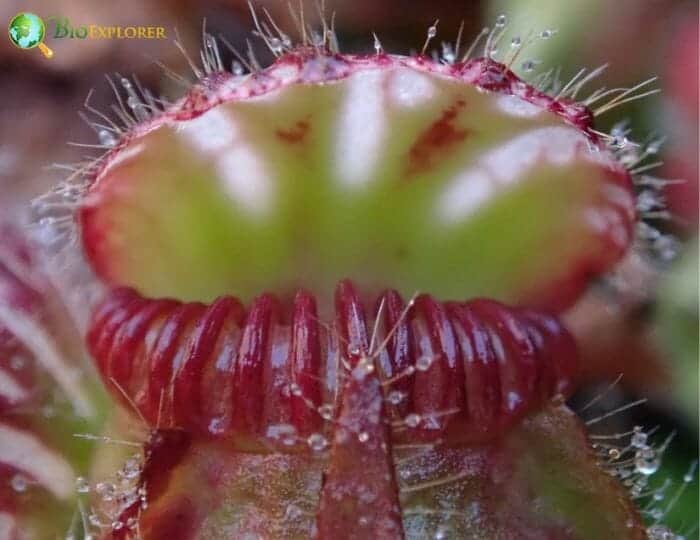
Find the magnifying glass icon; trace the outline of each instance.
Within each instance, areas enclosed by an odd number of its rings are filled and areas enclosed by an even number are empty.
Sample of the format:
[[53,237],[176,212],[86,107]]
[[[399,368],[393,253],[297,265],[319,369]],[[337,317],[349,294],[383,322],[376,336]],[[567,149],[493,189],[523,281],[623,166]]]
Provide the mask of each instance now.
[[11,19],[8,29],[10,40],[14,45],[21,49],[31,49],[37,47],[48,60],[53,57],[53,50],[43,43],[45,37],[46,29],[44,21],[38,15],[28,12],[21,12]]

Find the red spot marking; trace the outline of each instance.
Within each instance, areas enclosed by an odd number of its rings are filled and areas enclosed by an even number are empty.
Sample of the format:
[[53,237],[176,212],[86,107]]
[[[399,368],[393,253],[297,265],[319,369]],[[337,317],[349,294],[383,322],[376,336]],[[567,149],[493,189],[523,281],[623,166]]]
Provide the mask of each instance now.
[[309,131],[311,126],[307,120],[301,120],[288,129],[278,129],[276,132],[276,136],[283,142],[294,144],[302,142]]
[[468,130],[455,127],[454,122],[461,110],[465,107],[466,103],[462,98],[444,111],[440,118],[431,124],[418,138],[409,151],[409,175],[424,171],[430,168],[438,152],[444,153],[451,147],[465,139],[468,134]]

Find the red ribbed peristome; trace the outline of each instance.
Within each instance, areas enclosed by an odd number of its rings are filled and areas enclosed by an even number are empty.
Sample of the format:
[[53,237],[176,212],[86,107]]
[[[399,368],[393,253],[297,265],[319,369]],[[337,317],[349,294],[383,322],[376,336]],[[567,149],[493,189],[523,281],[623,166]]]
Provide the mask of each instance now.
[[[300,438],[333,431],[332,421],[339,417],[348,381],[370,381],[364,376],[377,376],[384,401],[383,414],[393,427],[392,438],[470,442],[492,439],[529,412],[556,396],[571,393],[576,369],[576,353],[573,341],[556,319],[545,314],[507,307],[489,299],[442,303],[427,295],[416,296],[409,307],[396,291],[386,291],[369,307],[363,304],[349,280],[337,285],[334,320],[320,322],[313,295],[300,290],[289,307],[265,293],[245,308],[233,297],[221,297],[208,306],[171,300],[149,300],[126,288],[113,291],[95,311],[87,341],[106,383],[122,398],[126,394],[152,426],[181,429],[200,436],[253,440],[265,444],[280,439],[279,426],[287,426]],[[283,446],[295,447],[289,439]]]

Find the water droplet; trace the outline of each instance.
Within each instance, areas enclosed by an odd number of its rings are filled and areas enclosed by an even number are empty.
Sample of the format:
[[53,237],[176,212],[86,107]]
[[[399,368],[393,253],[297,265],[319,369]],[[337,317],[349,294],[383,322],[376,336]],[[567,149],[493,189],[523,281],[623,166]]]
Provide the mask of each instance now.
[[649,448],[644,450],[641,450],[636,453],[634,462],[636,471],[644,475],[652,475],[657,471],[660,465],[660,461],[653,449]]
[[130,95],[127,100],[127,104],[133,111],[135,116],[138,121],[144,121],[148,119],[150,115],[149,115],[147,107],[134,95]]
[[123,528],[124,524],[120,521],[118,520],[111,523],[111,527],[113,531],[117,531]]
[[27,478],[20,474],[16,474],[12,476],[10,483],[13,490],[19,493],[25,492],[27,490],[28,484]]
[[140,122],[144,122],[150,118],[150,115],[147,106],[142,103],[140,103],[135,106],[133,110],[137,120]]
[[100,527],[104,526],[104,525],[97,514],[93,513],[91,513],[88,518],[89,523],[94,526],[96,527]]
[[405,398],[405,394],[402,392],[397,390],[393,390],[395,391],[391,391],[388,395],[387,398],[390,404],[397,405]]
[[638,448],[642,448],[646,447],[647,439],[647,434],[643,432],[641,426],[635,426],[633,434],[630,441],[631,446]]
[[315,451],[322,451],[327,447],[328,443],[327,439],[323,435],[319,433],[313,433],[307,438],[307,443],[310,448]]
[[444,42],[446,43],[442,43],[442,57],[445,62],[449,64],[453,64],[456,59],[456,55],[454,50],[451,44]]
[[683,477],[683,481],[687,483],[691,483],[693,480],[694,479],[692,474],[685,474]]
[[627,137],[622,135],[612,135],[608,143],[611,148],[616,149],[623,149],[628,145],[629,141]]
[[627,147],[619,156],[620,161],[626,168],[630,168],[634,165],[639,161],[639,153],[635,147],[631,146],[627,146]]
[[42,217],[39,221],[40,226],[44,227],[48,227],[52,226],[55,222],[56,221],[54,217],[49,216],[47,217]]
[[653,241],[659,237],[661,233],[655,228],[644,222],[639,222],[637,225],[637,233],[639,237],[649,241]]
[[76,489],[78,493],[88,493],[90,490],[90,485],[88,481],[85,477],[79,476],[76,479]]
[[289,386],[289,390],[291,394],[295,396],[300,397],[302,396],[302,391],[301,387],[297,384],[292,382]]
[[318,411],[321,417],[326,420],[330,421],[333,417],[334,409],[333,405],[329,404],[324,404],[318,407]]
[[242,64],[238,61],[234,60],[231,64],[231,71],[234,75],[239,76],[243,75],[244,73],[244,68]]
[[423,355],[418,358],[415,366],[418,371],[424,372],[428,370],[434,361],[434,357]]
[[444,525],[440,525],[437,529],[434,536],[434,540],[444,540],[448,538],[449,534],[450,531],[448,527]]
[[366,357],[362,357],[358,362],[354,369],[352,371],[352,376],[355,380],[362,381],[368,375],[374,372],[374,366],[371,360]]
[[290,520],[295,520],[299,518],[303,515],[303,510],[298,506],[294,504],[289,504],[285,511],[285,519]]
[[323,46],[324,42],[322,34],[317,31],[312,31],[311,34],[311,40],[312,44],[316,47],[318,47]]
[[411,413],[404,418],[404,423],[409,427],[414,428],[418,426],[421,422],[421,416],[417,414],[413,413]]
[[123,77],[122,77],[120,81],[122,87],[128,91],[132,89],[133,85],[132,84],[127,78]]
[[647,145],[646,149],[646,153],[653,155],[658,153],[660,151],[661,145],[661,141],[652,141]]
[[74,185],[66,184],[61,187],[62,195],[63,193],[64,198],[69,199],[74,199],[81,196],[83,192],[80,187]]
[[656,501],[661,501],[665,498],[665,494],[662,492],[661,491],[654,493],[653,498]]
[[121,471],[120,472],[122,477],[126,479],[132,479],[136,478],[140,475],[141,471],[140,460],[138,456],[133,456],[126,461]]
[[507,23],[507,19],[506,15],[502,14],[496,18],[496,21],[495,26],[498,28],[504,28]]
[[521,66],[523,71],[526,72],[531,72],[535,70],[536,65],[535,61],[531,60],[527,60],[523,62]]
[[678,243],[671,235],[660,235],[654,242],[653,248],[662,261],[670,261],[676,257],[679,249]]
[[427,32],[427,36],[429,39],[433,39],[437,34],[437,26],[435,25],[433,25],[429,27]]
[[635,479],[635,485],[641,488],[646,488],[648,484],[648,477],[646,476],[637,476]]
[[514,48],[519,48],[522,44],[522,40],[520,36],[516,36],[512,38],[511,43],[511,47]]
[[280,54],[283,50],[283,45],[281,40],[277,38],[273,37],[269,39],[269,42],[271,51],[275,54]]
[[613,460],[617,460],[620,457],[621,453],[619,449],[615,448],[611,448],[610,450],[609,448],[608,454],[609,458]]
[[550,29],[544,29],[540,34],[540,38],[544,40],[546,40],[550,38],[554,35],[555,31]]
[[221,417],[214,417],[210,422],[208,428],[210,433],[214,435],[223,434],[225,431],[225,420]]
[[116,490],[114,485],[108,482],[99,482],[95,487],[95,491],[99,497],[100,497],[105,501],[109,501],[113,500]]
[[613,125],[610,131],[610,135],[613,136],[622,136],[626,134],[626,129],[628,124],[627,121],[620,121],[622,122],[618,122]]
[[661,205],[660,196],[651,190],[644,190],[638,194],[636,205],[638,212],[647,212]]
[[297,440],[297,432],[295,427],[290,424],[272,424],[267,427],[265,434],[267,438],[279,441],[286,446],[293,446]]
[[110,147],[114,147],[117,143],[117,139],[111,131],[103,129],[98,132],[98,136],[99,140],[102,145]]
[[363,431],[364,432],[360,432],[357,437],[359,441],[359,442],[364,443],[368,441],[369,439],[369,435],[368,433]]

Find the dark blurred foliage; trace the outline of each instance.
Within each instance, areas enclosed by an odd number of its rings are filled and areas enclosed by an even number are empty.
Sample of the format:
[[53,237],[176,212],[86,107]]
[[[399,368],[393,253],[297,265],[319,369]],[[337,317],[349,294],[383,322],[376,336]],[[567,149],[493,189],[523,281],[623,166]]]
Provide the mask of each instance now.
[[[440,19],[436,48],[442,40],[455,41],[462,20],[466,43],[500,13],[508,14],[510,27],[525,35],[531,29],[558,28],[555,38],[534,46],[526,52],[545,66],[560,66],[564,82],[582,67],[592,68],[608,62],[611,66],[590,88],[629,86],[656,74],[662,93],[614,110],[599,120],[599,129],[608,129],[621,120],[629,119],[633,138],[643,139],[650,133],[667,137],[660,157],[665,163],[654,175],[687,180],[666,189],[667,203],[674,218],[653,224],[676,235],[687,246],[697,243],[698,159],[698,3],[694,0],[505,0],[456,2],[449,0],[328,0],[325,13],[337,12],[336,25],[343,50],[371,50],[374,31],[387,51],[407,53],[422,47],[428,26]],[[617,416],[617,424],[622,431],[635,423],[658,425],[663,432],[678,431],[666,461],[667,475],[676,479],[698,455],[697,392],[697,252],[690,252],[665,274],[636,263],[625,269],[627,291],[594,290],[569,317],[581,341],[586,385],[577,399],[582,403],[620,373],[624,375],[616,390],[598,403],[609,408],[645,396],[650,404]],[[94,131],[79,120],[77,113],[92,88],[91,104],[105,111],[115,99],[104,74],[137,75],[143,85],[172,98],[183,91],[154,61],[158,60],[177,73],[188,74],[187,62],[171,41],[110,40],[58,40],[47,37],[47,43],[56,51],[53,60],[47,60],[37,51],[19,51],[6,40],[0,40],[0,97],[0,213],[15,215],[29,199],[57,181],[65,172],[49,170],[50,164],[76,162],[95,151],[66,145],[66,140],[95,144]],[[82,0],[11,0],[0,5],[0,20],[8,20],[18,11],[33,11],[45,18],[58,15],[80,24],[125,25],[163,25],[172,39],[176,29],[183,46],[196,58],[204,20],[211,35],[223,34],[234,45],[244,50],[252,25],[248,4],[242,0],[122,0],[113,3]],[[692,494],[675,508],[670,524],[689,531],[698,523],[696,483]],[[266,7],[284,29],[295,28],[286,1],[254,2],[258,8]],[[310,24],[318,20],[317,5],[307,0],[303,9]],[[256,43],[262,62],[270,56]],[[681,391],[679,381],[689,382],[690,390]]]

